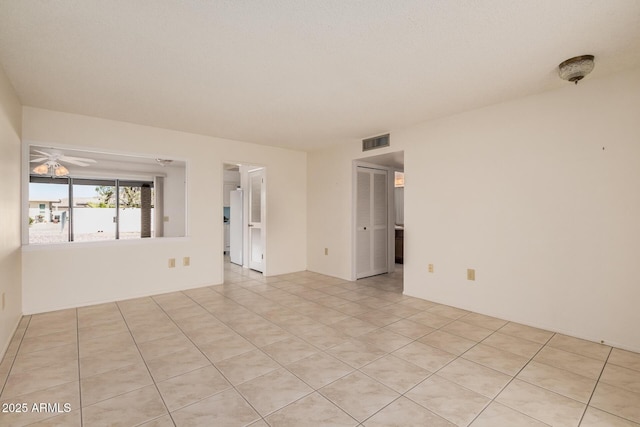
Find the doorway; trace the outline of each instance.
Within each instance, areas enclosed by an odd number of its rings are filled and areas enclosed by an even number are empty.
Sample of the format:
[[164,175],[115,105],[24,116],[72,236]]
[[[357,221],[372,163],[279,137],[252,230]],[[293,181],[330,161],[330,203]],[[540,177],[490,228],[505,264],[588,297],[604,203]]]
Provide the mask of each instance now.
[[402,264],[406,255],[404,248],[404,151],[390,153],[354,160],[353,165],[353,195],[352,210],[353,216],[352,279],[355,280],[381,274],[403,276]]
[[266,167],[240,163],[223,163],[223,216],[224,236],[223,255],[225,280],[229,274],[235,275],[240,274],[263,275],[266,270],[266,189],[265,181]]

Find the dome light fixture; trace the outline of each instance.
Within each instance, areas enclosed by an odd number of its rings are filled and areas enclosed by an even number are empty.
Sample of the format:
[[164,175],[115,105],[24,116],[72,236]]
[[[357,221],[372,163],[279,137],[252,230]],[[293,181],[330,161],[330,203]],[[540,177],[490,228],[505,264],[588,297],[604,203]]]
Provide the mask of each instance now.
[[576,84],[594,69],[594,55],[583,55],[568,59],[559,64],[559,74],[562,79],[567,80]]

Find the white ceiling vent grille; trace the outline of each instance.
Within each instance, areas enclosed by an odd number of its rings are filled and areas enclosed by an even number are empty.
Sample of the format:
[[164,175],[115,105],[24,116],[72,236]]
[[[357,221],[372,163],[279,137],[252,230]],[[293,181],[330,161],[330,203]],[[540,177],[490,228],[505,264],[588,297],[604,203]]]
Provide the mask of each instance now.
[[390,134],[386,134],[384,135],[378,136],[362,140],[362,151],[367,151],[380,148],[387,147],[390,145]]

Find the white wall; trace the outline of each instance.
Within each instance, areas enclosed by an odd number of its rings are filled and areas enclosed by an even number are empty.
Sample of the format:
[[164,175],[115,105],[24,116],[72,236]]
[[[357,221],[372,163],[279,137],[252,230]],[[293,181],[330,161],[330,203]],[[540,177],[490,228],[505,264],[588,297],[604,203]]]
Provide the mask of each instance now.
[[20,103],[2,68],[0,66],[0,170],[2,170],[2,179],[0,179],[0,301],[3,293],[5,297],[5,306],[3,310],[0,305],[0,359],[2,358],[22,314],[21,286],[20,217],[21,208],[20,197],[20,185],[15,184],[20,182],[20,139],[22,112]]
[[[223,228],[222,213],[223,163],[240,161],[263,164],[269,169],[267,223],[269,238],[267,245],[267,275],[281,274],[306,269],[306,153],[90,117],[25,107],[23,111],[23,144],[56,145],[78,148],[186,160],[188,237],[97,243],[78,243],[43,247],[27,246],[23,249],[23,305],[25,313],[32,313],[220,283],[223,278]],[[181,262],[183,256],[191,256],[191,267],[182,267]],[[177,268],[168,269],[169,257],[177,258]],[[105,273],[105,266],[114,270]],[[291,234],[291,228],[301,231]]]
[[[640,322],[638,274],[640,247],[640,69],[603,78],[591,79],[556,90],[391,132],[392,150],[405,150],[405,293],[470,310],[640,351]],[[361,157],[358,140],[353,145],[309,154],[309,269],[348,279],[351,262],[350,172],[352,159]],[[319,248],[330,246],[338,257],[329,264]],[[476,268],[476,282],[466,281],[466,268]],[[435,273],[427,273],[427,263],[434,263]],[[330,219],[326,225],[317,223],[322,218]]]

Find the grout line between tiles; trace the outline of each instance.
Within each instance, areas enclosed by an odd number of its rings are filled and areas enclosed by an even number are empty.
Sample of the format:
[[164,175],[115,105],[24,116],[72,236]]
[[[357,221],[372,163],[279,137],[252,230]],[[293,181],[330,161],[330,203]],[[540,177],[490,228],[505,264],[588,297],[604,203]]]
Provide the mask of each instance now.
[[80,415],[80,426],[83,427],[84,423],[83,416],[82,393],[81,375],[80,362],[80,352],[79,347],[80,343],[79,330],[79,321],[78,308],[75,309],[76,317],[76,337],[78,372],[78,396]]
[[[249,405],[262,420],[266,423],[266,421],[259,411],[254,407],[228,378],[224,374],[214,363],[214,362],[209,359],[206,354],[203,353],[199,347],[185,332],[170,315],[166,311],[162,305],[155,300],[156,299],[151,298],[154,302],[160,309],[176,326],[180,331],[197,349],[209,362],[220,374],[229,384],[240,397]],[[171,418],[175,426],[175,422],[172,415],[167,406],[162,395],[157,387],[156,381],[151,374],[151,372],[149,372],[156,387],[164,403]],[[193,299],[190,295],[188,295],[181,291],[177,291],[191,300],[199,306],[203,308],[212,315],[214,315],[197,301]],[[185,406],[186,407],[190,406],[210,397],[217,394],[224,392],[225,391],[221,391],[210,396],[204,398]],[[266,356],[271,358],[269,355],[262,351]],[[281,366],[278,362],[274,360],[274,362]],[[237,333],[234,328],[230,328],[232,329]],[[201,369],[202,368],[197,368],[193,370]],[[141,357],[144,358],[141,353]],[[261,350],[256,347],[256,349]],[[251,423],[255,423],[255,421]],[[146,360],[145,363],[146,366]],[[126,318],[125,321],[126,323]],[[135,337],[134,340],[135,342]],[[192,372],[194,371],[189,371]],[[272,372],[274,371],[269,371]],[[185,374],[180,374],[183,375]],[[267,374],[262,374],[265,375]],[[182,409],[184,408],[179,408]]]
[[[150,370],[146,361],[141,352],[137,342],[131,330],[124,314],[119,304],[116,302],[116,306],[120,313],[132,339],[149,375],[158,394],[174,426],[176,425],[172,415],[164,399]],[[136,390],[146,387],[146,385],[137,389]],[[147,420],[144,422],[151,421],[152,420]],[[121,394],[126,394],[125,392]]]
[[[517,377],[529,364],[538,354],[543,349],[544,349],[549,342],[555,335],[555,333],[553,333],[534,355],[530,357],[528,361],[523,365],[521,369],[517,371],[508,382],[504,386],[476,416],[469,424],[469,425],[473,423],[490,405],[496,401],[496,400],[504,391]],[[546,424],[545,422],[529,415],[525,414],[518,410],[510,407],[509,408],[524,415],[528,417],[536,420],[544,424]],[[497,330],[493,333],[498,332]]]
[[602,367],[602,368],[595,383],[592,391],[584,409],[579,421],[578,426],[581,424],[588,409],[591,401],[594,395],[607,364],[613,350],[613,347],[611,347]]
[[[32,316],[27,316],[29,317],[22,333],[22,335],[19,340],[20,341],[14,355],[12,357],[9,369],[0,389],[0,396],[1,398],[7,384],[15,363],[26,334],[26,332],[31,322]],[[18,325],[10,342],[14,339],[19,328],[20,324],[23,321],[21,320]],[[1,363],[8,354],[5,353],[5,354]]]

